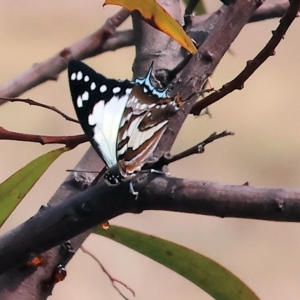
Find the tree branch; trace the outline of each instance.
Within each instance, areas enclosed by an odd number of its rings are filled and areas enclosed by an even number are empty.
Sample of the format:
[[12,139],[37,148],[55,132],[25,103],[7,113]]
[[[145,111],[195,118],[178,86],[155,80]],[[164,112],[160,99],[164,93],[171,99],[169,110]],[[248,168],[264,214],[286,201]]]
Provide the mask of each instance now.
[[179,94],[186,102],[182,109],[172,118],[166,131],[163,137],[160,141],[155,151],[155,156],[159,158],[171,149],[180,129],[191,109],[197,99],[197,95],[204,85],[207,79],[213,72],[223,56],[249,19],[252,14],[261,2],[257,0],[248,1],[238,0],[228,6],[223,5],[207,22],[211,22],[211,28],[213,28],[208,36],[198,49],[197,53],[194,55],[187,65],[179,75],[178,80],[171,95]]
[[146,210],[158,210],[173,211],[222,217],[231,217],[290,222],[300,222],[300,190],[269,189],[257,188],[246,186],[223,185],[216,183],[201,181],[194,181],[148,173],[142,173],[133,182],[135,190],[139,192],[138,200],[129,192],[129,186],[126,182],[114,187],[110,187],[102,181],[98,184],[66,200],[60,204],[43,210],[13,230],[2,236],[0,240],[0,274],[6,273],[10,269],[27,262],[33,254],[39,254],[74,237],[88,229],[116,216],[126,213],[140,213]]
[[[115,14],[115,15],[108,19],[102,27],[94,33],[71,46],[67,47],[52,57],[40,63],[35,64],[27,71],[0,87],[0,97],[7,97],[11,98],[16,97],[28,90],[48,80],[57,80],[60,73],[66,69],[68,62],[71,58],[84,59],[106,51],[113,50],[133,44],[133,34],[128,31],[121,33],[115,34],[115,29],[129,17],[131,13],[127,9],[122,9]],[[110,38],[113,39],[108,42],[106,41]],[[1,100],[0,104],[4,102]]]
[[[272,189],[257,189],[245,186],[226,186],[205,182],[192,181],[143,173],[138,176],[134,182],[135,189],[140,193],[137,200],[129,193],[127,182],[117,187],[109,187],[103,182],[79,194],[77,189],[73,187],[74,182],[70,179],[63,184],[52,200],[56,203],[63,202],[39,213],[15,229],[9,232],[0,238],[0,270],[3,274],[0,278],[0,299],[16,299],[15,291],[23,295],[40,293],[41,278],[49,278],[49,272],[58,262],[67,261],[73,256],[61,256],[58,246],[42,255],[53,257],[44,269],[19,271],[22,269],[15,267],[24,263],[34,254],[41,253],[73,237],[72,245],[76,250],[88,234],[77,235],[95,225],[126,212],[138,213],[147,209],[175,211],[230,217],[255,218],[282,221],[299,221],[299,191]],[[214,28],[211,33],[187,68],[180,75],[179,82],[173,93],[181,93],[187,97],[201,88],[205,79],[213,70],[239,31],[247,21],[257,4],[254,0],[252,2],[237,0],[236,6],[231,5],[218,11],[217,16],[210,25]],[[165,145],[160,145],[157,154],[163,154],[169,150],[185,118],[189,112],[195,99],[191,99],[185,106],[185,110],[172,120],[172,125],[167,135],[168,139],[163,138]],[[46,67],[61,66],[57,69],[51,69],[57,76],[61,67],[66,67],[69,48],[52,58],[51,66],[48,59]],[[160,59],[158,66],[166,59],[172,60],[180,51],[178,46],[169,58],[165,50],[165,56]],[[170,44],[162,39],[158,45],[166,50]],[[97,156],[91,157],[87,154],[90,166],[97,162]],[[146,53],[144,62],[147,67],[152,56]],[[153,48],[151,54],[159,57],[157,46]],[[137,51],[148,50],[144,43]],[[92,169],[82,165],[79,169]],[[82,55],[81,49],[76,49],[77,53]],[[70,194],[77,194],[66,200]],[[158,32],[151,32],[154,36]],[[45,274],[40,275],[45,269]],[[149,43],[154,41],[150,38]]]
[[11,98],[6,98],[0,97],[0,101],[2,100],[6,101],[15,102],[21,102],[26,103],[30,105],[36,106],[48,109],[53,111],[60,115],[68,121],[74,122],[75,123],[79,123],[78,120],[74,119],[75,118],[70,117],[61,111],[56,108],[57,107],[47,105],[30,99]]
[[[133,30],[120,31],[112,33],[127,17],[128,12],[124,10],[120,10],[116,15],[111,18],[98,30],[89,36],[74,44],[69,46],[45,61],[34,65],[34,66],[2,86],[0,86],[0,96],[5,97],[16,97],[30,89],[48,80],[57,80],[59,74],[66,69],[67,63],[70,58],[84,59],[105,52],[110,51],[134,45],[134,34]],[[269,3],[267,2],[254,12],[249,22],[254,22],[266,19],[274,18],[283,16],[289,6],[288,2],[278,3]],[[206,14],[192,18],[192,22],[189,28],[195,31],[202,30],[203,22],[213,15],[211,14]],[[177,58],[169,69],[176,66]],[[110,20],[114,20],[111,28]],[[1,104],[6,101],[0,101]]]
[[[90,233],[90,230],[75,237],[70,241],[73,252],[62,250],[63,247],[57,246],[42,254],[43,261],[45,262],[42,266],[36,269],[32,268],[13,268],[1,276],[0,277],[0,299],[11,300],[15,300],[22,295],[22,298],[27,299],[33,295],[35,295],[35,299],[44,300],[51,294],[51,288],[43,289],[45,282],[48,283],[58,264],[66,265],[73,256],[75,252]],[[82,189],[82,186],[74,179],[74,175],[70,174],[67,178],[61,185],[48,203],[53,206],[63,202],[67,198],[79,193]],[[75,169],[79,169],[88,170],[97,169],[101,170],[104,165],[100,158],[92,148],[90,148],[75,167]],[[35,231],[28,232],[28,235],[33,235]],[[29,257],[35,256],[34,251]],[[10,251],[8,247],[6,251]],[[27,235],[24,231],[23,234]],[[20,246],[22,248],[21,243]]]
[[[264,3],[258,8],[254,11],[249,20],[248,23],[257,22],[271,19],[275,18],[279,18],[283,17],[290,5],[289,1],[273,2],[275,1],[269,0],[268,1],[264,1]],[[188,20],[187,30],[191,30],[191,29],[195,31],[200,30],[203,26],[203,22],[213,15],[212,13],[206,13],[208,14],[198,15],[192,15],[192,14],[187,16]]]
[[135,293],[133,289],[123,282],[113,277],[107,270],[97,257],[83,246],[80,246],[81,250],[92,258],[100,267],[105,274],[106,274],[115,290],[116,290],[123,299],[128,300],[129,300],[121,291],[116,284],[118,283],[129,291],[130,291],[133,296],[135,296]]
[[10,131],[9,131],[2,127],[0,127],[0,140],[7,140],[20,141],[29,142],[40,143],[41,145],[50,144],[63,144],[71,148],[73,148],[80,144],[86,142],[88,138],[84,135],[68,136],[48,136],[31,134],[27,134]]
[[199,115],[202,109],[205,108],[219,100],[234,90],[243,88],[246,81],[269,57],[275,55],[275,49],[280,42],[283,38],[285,34],[289,27],[297,16],[299,8],[299,1],[291,1],[291,4],[289,8],[283,18],[279,21],[279,25],[276,30],[272,32],[272,37],[266,45],[258,54],[253,60],[249,60],[246,66],[242,72],[235,78],[231,81],[227,83],[220,89],[214,92],[203,99],[197,102],[192,108],[191,113],[195,115]]

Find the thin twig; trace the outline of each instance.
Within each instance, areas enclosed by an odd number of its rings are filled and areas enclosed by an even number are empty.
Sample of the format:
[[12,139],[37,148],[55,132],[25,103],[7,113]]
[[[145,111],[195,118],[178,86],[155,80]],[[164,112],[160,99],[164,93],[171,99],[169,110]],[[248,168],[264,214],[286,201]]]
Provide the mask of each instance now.
[[232,132],[224,131],[218,134],[215,132],[203,141],[192,147],[178,154],[169,157],[165,157],[165,165],[167,165],[174,162],[195,154],[204,153],[206,145],[216,140],[227,136],[234,135],[234,133]]
[[87,137],[85,135],[67,136],[48,136],[31,134],[27,134],[10,131],[2,127],[0,127],[0,140],[6,140],[21,141],[39,143],[43,145],[48,144],[63,144],[69,147],[73,148],[82,143],[83,143],[87,141]]
[[[276,18],[282,18],[290,6],[289,1],[276,2],[270,1],[266,1],[258,8],[257,8],[250,18],[249,23],[257,22],[271,19]],[[197,31],[202,25],[205,20],[212,16],[212,13],[205,13],[207,14],[197,15],[190,15],[191,20],[188,24],[188,30],[190,30]]]
[[275,49],[280,42],[283,38],[287,30],[293,21],[298,15],[298,11],[299,7],[298,1],[293,1],[290,6],[283,18],[278,22],[280,23],[276,30],[272,32],[272,37],[266,45],[258,54],[253,60],[249,60],[246,66],[242,72],[235,78],[231,81],[222,86],[223,87],[203,99],[195,104],[190,112],[195,115],[200,115],[201,110],[217,101],[233,91],[237,89],[242,89],[246,80],[271,56],[275,55]]
[[53,106],[49,106],[45,104],[40,103],[28,98],[29,99],[12,98],[8,98],[0,97],[0,100],[8,101],[13,102],[21,102],[26,103],[30,105],[41,107],[51,110],[57,113],[67,120],[75,123],[79,123],[79,121],[67,115]]
[[224,131],[218,134],[215,132],[203,141],[192,147],[178,154],[174,155],[169,158],[165,158],[167,159],[167,164],[169,164],[187,157],[194,154],[204,153],[205,149],[205,146],[212,142],[216,140],[227,136],[234,135],[234,133],[232,132]]
[[157,162],[145,165],[143,169],[144,170],[158,170],[158,171],[163,169],[163,167],[169,165],[169,164],[177,161],[192,155],[195,154],[203,153],[205,150],[205,146],[212,142],[216,140],[227,136],[234,135],[234,132],[224,131],[218,134],[215,132],[203,141],[192,147],[178,154],[174,155],[166,154],[161,157]]
[[286,12],[290,5],[289,1],[276,2],[271,1],[267,1],[257,9],[251,17],[249,21],[250,23],[255,22],[262,21],[275,18],[281,18]]
[[111,282],[112,285],[117,291],[123,299],[128,300],[129,300],[118,288],[115,283],[119,283],[132,293],[133,296],[135,296],[135,292],[127,285],[121,281],[111,276],[104,266],[103,265],[98,259],[95,255],[94,255],[82,245],[80,246],[81,250],[95,260],[102,270],[108,277]]
[[184,29],[185,29],[191,25],[192,21],[192,19],[191,18],[194,11],[199,2],[199,0],[189,0],[189,1],[186,7],[184,15]]

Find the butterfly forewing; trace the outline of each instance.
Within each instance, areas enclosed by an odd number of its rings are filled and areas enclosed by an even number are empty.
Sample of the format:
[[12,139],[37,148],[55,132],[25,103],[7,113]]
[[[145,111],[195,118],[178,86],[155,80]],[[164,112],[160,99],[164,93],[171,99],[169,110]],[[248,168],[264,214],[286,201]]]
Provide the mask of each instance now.
[[95,149],[109,168],[117,163],[116,150],[116,141],[122,116],[130,93],[134,84],[128,81],[120,81],[108,79],[102,75],[97,73],[91,68],[79,61],[71,60],[68,69],[71,94],[77,116],[85,133],[90,140]]

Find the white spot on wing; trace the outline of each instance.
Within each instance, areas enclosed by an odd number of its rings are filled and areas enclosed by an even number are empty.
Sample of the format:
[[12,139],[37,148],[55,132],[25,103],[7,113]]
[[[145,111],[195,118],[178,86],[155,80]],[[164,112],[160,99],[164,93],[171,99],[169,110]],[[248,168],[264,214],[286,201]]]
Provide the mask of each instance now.
[[121,88],[120,87],[117,87],[113,88],[112,92],[115,94],[119,93],[121,90]]
[[102,85],[99,90],[100,90],[101,93],[103,93],[107,91],[107,86],[106,85]]
[[89,76],[87,74],[84,78],[84,81],[87,82],[89,81]]
[[77,74],[77,80],[81,80],[83,78],[83,74],[80,70]]
[[72,81],[73,79],[73,82],[76,78],[76,73],[72,73],[71,77],[70,77]]
[[131,88],[127,88],[125,91],[125,92],[128,96],[131,92],[133,90]]
[[82,100],[85,101],[89,100],[89,94],[86,90],[82,95]]
[[82,98],[83,97],[79,96],[77,98],[77,107],[80,108],[83,106]]
[[144,109],[148,108],[147,104],[141,104],[140,107],[141,110],[146,110]]
[[90,88],[92,91],[96,89],[96,85],[95,82],[92,82],[90,86]]

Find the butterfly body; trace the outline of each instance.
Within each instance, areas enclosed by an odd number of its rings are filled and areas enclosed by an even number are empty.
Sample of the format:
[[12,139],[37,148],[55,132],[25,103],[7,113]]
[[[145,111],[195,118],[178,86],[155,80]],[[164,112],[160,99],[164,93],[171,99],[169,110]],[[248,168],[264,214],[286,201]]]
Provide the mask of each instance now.
[[179,96],[172,98],[167,98],[167,90],[157,90],[151,83],[150,79],[152,70],[152,65],[144,79],[136,79],[133,83],[127,80],[123,81],[108,79],[81,62],[74,60],[70,61],[68,70],[71,95],[77,116],[85,133],[91,142],[93,146],[108,168],[108,172],[104,176],[108,183],[114,185],[126,179],[130,179],[135,173],[141,170],[144,165],[150,158],[159,141],[167,127],[170,117],[176,113],[183,104],[183,102]]

